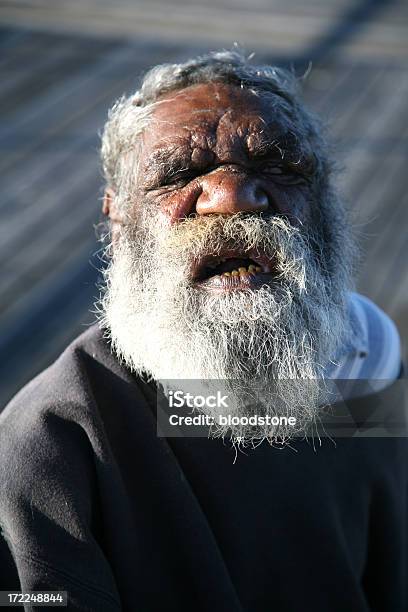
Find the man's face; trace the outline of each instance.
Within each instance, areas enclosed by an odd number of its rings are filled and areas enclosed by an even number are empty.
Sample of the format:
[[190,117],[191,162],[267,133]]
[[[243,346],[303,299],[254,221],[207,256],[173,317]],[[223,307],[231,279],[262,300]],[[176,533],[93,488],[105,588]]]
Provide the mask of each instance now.
[[[247,396],[260,389],[280,397],[279,410],[297,415],[302,426],[315,412],[318,390],[313,382],[333,355],[345,333],[345,294],[347,287],[344,260],[333,244],[328,250],[322,226],[315,221],[325,212],[325,227],[336,224],[337,244],[346,243],[349,237],[334,208],[317,200],[314,184],[315,158],[309,142],[303,138],[287,103],[274,94],[263,97],[232,85],[216,83],[198,85],[161,97],[152,114],[149,128],[145,131],[137,164],[129,164],[127,182],[128,222],[121,228],[107,276],[108,286],[104,301],[105,318],[118,354],[139,374],[146,373],[154,379],[221,379],[235,381],[231,386]],[[233,434],[245,439],[286,436],[288,432],[238,430]],[[308,389],[287,384],[289,379],[309,380]],[[276,401],[263,409],[267,413],[276,414]],[[238,400],[236,411],[245,410]]]
[[[253,92],[224,84],[214,83],[198,85],[163,97],[153,114],[151,128],[144,133],[139,179],[145,207],[159,208],[173,225],[192,214],[205,218],[211,215],[233,215],[239,213],[250,213],[265,216],[282,215],[293,225],[298,226],[310,220],[310,179],[314,168],[312,152],[304,142],[301,148],[293,133],[288,132],[288,118]],[[230,291],[246,288],[255,289],[272,279],[274,262],[267,259],[264,253],[248,252],[237,252],[225,245],[223,252],[211,255],[208,260],[196,262],[192,274],[198,286],[207,290]]]

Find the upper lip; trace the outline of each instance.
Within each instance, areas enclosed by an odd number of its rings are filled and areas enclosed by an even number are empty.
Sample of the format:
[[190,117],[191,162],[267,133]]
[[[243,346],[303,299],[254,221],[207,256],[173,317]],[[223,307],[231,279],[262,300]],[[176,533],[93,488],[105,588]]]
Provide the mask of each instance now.
[[237,249],[226,249],[219,252],[220,253],[206,255],[195,261],[192,267],[192,276],[193,280],[199,280],[201,271],[215,263],[219,263],[225,259],[240,258],[251,259],[256,264],[262,268],[262,273],[272,273],[274,266],[274,261],[265,255],[255,250],[244,251]]

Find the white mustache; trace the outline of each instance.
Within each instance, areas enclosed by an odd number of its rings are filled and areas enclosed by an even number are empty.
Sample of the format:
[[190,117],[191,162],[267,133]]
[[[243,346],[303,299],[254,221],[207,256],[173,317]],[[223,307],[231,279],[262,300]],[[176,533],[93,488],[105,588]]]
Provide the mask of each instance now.
[[[217,255],[227,249],[244,252],[256,251],[270,259],[276,261],[278,273],[290,282],[297,283],[300,290],[304,290],[306,281],[303,258],[306,251],[312,254],[309,238],[282,217],[271,217],[267,219],[257,216],[250,216],[240,213],[232,216],[218,215],[188,219],[174,227],[169,227],[165,220],[158,217],[154,223],[149,219],[141,237],[139,229],[136,236],[132,230],[124,237],[135,245],[146,245],[146,249],[135,248],[135,257],[145,261],[152,258],[151,245],[160,252],[156,258],[155,265],[160,265],[159,259],[178,270],[181,275],[184,270],[186,278],[193,261],[199,261],[208,256]],[[145,273],[147,266],[141,266],[141,273]]]

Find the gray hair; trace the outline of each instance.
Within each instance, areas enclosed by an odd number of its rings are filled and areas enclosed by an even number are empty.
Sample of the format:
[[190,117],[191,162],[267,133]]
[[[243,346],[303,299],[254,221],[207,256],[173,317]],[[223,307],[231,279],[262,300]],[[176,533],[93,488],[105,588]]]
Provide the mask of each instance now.
[[236,85],[250,90],[257,95],[264,95],[275,99],[275,104],[279,103],[280,114],[287,118],[288,128],[295,126],[298,142],[305,140],[311,144],[317,160],[316,177],[327,177],[330,167],[319,121],[305,108],[300,98],[299,80],[291,72],[278,67],[252,65],[247,57],[239,50],[223,50],[209,53],[178,64],[164,64],[156,66],[145,75],[139,90],[129,96],[124,96],[117,101],[111,109],[103,132],[101,153],[104,176],[107,184],[116,190],[120,188],[125,163],[124,154],[137,148],[137,136],[141,134],[148,124],[150,114],[159,98],[166,93],[183,89],[200,83],[219,82]]

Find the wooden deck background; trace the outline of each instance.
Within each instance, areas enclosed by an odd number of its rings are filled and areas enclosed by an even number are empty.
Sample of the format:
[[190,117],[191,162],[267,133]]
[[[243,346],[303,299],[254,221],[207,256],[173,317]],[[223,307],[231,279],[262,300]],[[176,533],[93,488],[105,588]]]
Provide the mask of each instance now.
[[111,102],[122,93],[134,90],[142,73],[156,63],[178,61],[211,48],[230,47],[236,40],[260,60],[294,67],[300,75],[312,60],[314,66],[305,84],[305,98],[327,121],[345,169],[339,183],[350,205],[365,253],[359,274],[358,289],[376,301],[398,324],[406,352],[408,333],[408,265],[407,261],[408,179],[408,3],[387,1],[311,0],[306,3],[284,0],[254,0],[250,6],[240,0],[178,2],[118,0],[24,1],[12,0],[0,3],[0,173],[1,177],[0,304],[0,407],[26,381],[49,364],[72,338],[94,320],[92,309],[99,264],[94,228],[100,217],[101,178],[98,162],[98,135]]

